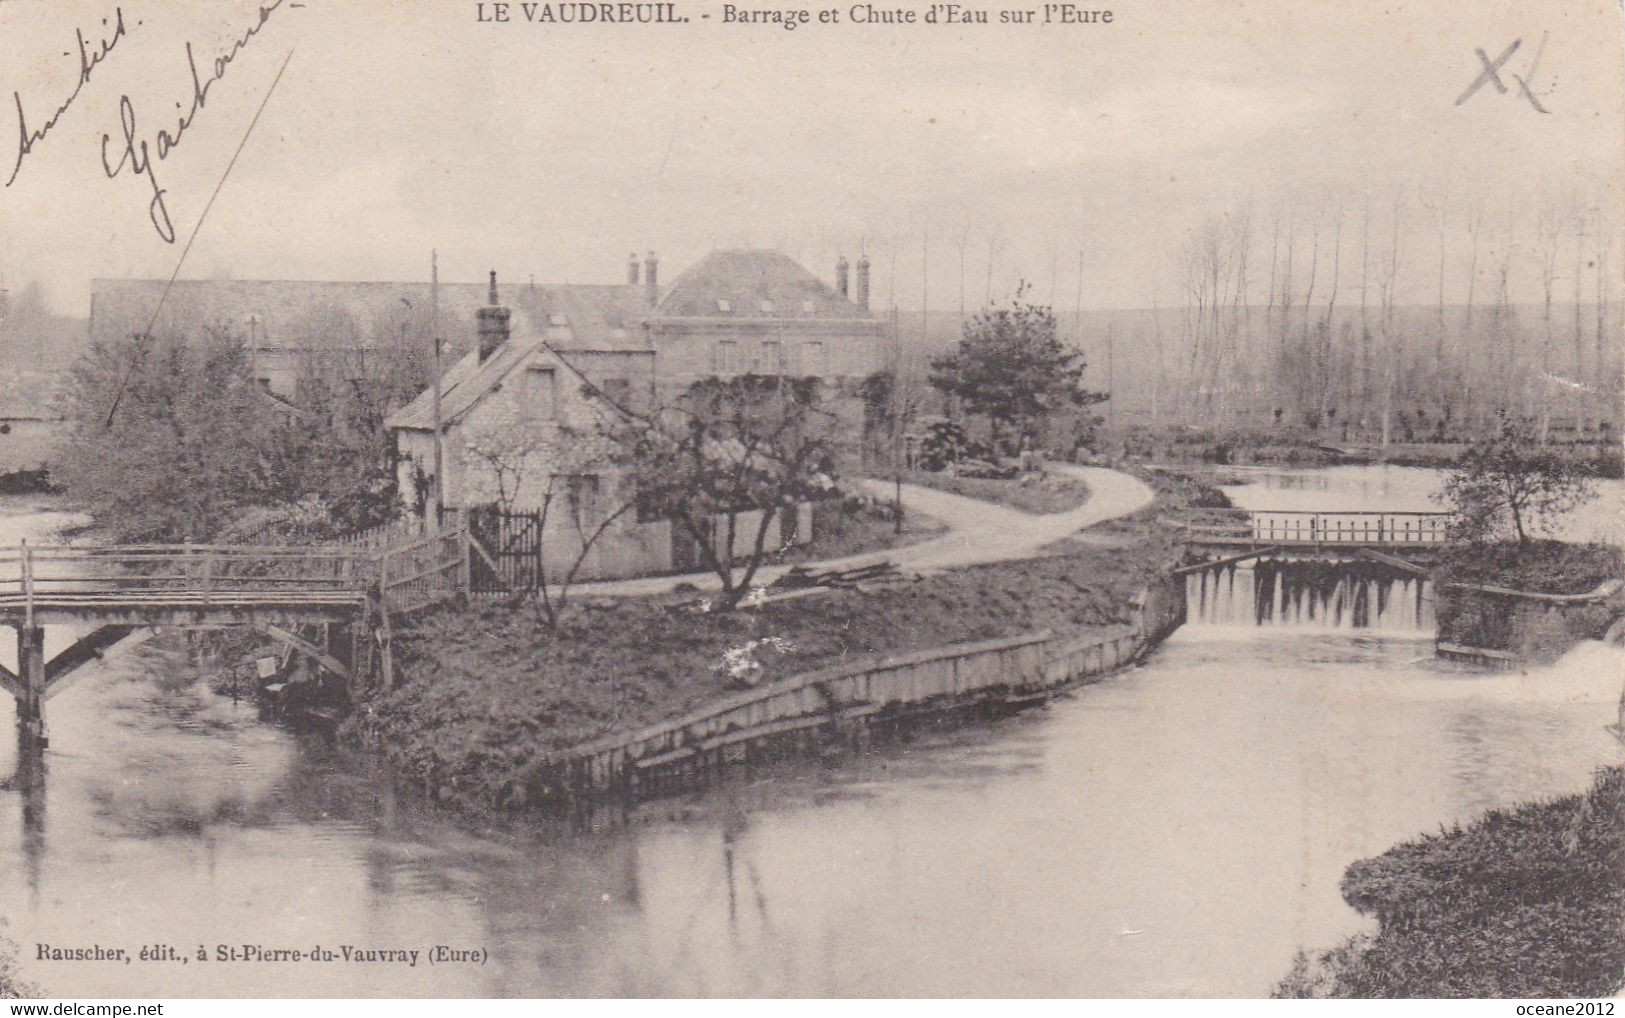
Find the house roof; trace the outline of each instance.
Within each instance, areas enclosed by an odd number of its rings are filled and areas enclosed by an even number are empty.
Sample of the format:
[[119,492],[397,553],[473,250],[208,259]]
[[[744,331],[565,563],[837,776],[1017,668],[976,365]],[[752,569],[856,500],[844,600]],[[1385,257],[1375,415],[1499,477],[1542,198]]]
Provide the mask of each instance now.
[[[165,280],[99,279],[92,283],[90,330],[92,341],[112,341],[143,330],[162,299],[162,311],[152,329],[188,333],[207,327],[225,327],[246,335],[252,325],[260,349],[351,348],[376,346],[402,335],[427,341],[432,287],[427,282],[341,282],[232,280],[177,280],[164,299]],[[647,346],[641,321],[649,312],[647,292],[642,286],[542,285],[503,286],[500,297],[514,311],[513,334],[544,336],[559,349],[602,350],[638,349]],[[439,288],[439,326],[448,351],[454,355],[476,347],[476,310],[487,303],[487,284],[442,283]]]
[[[479,363],[477,351],[469,351],[441,376],[441,418],[444,425],[455,423],[511,372],[539,349],[557,349],[540,338],[525,339],[516,337],[496,349],[484,364]],[[432,430],[434,426],[433,409],[433,389],[421,393],[405,406],[387,418],[385,424],[388,429]],[[581,360],[595,361],[603,357],[635,357],[641,354],[652,356],[652,351],[644,349],[559,351],[570,355],[561,357],[567,369],[574,369],[585,382],[589,377]]]
[[678,277],[671,285],[655,309],[655,318],[704,317],[708,318],[767,319],[771,318],[868,320],[869,316],[793,259],[777,250],[725,250],[713,252]]

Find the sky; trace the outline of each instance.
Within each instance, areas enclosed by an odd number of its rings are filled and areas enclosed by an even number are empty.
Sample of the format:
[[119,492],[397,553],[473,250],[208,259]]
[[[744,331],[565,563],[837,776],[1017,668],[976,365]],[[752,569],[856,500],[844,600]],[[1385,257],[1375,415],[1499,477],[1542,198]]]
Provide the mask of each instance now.
[[[1058,306],[1139,307],[1178,301],[1178,251],[1206,220],[1250,210],[1258,233],[1274,214],[1357,232],[1368,205],[1383,235],[1395,201],[1417,300],[1433,293],[1439,233],[1418,202],[1444,196],[1453,237],[1476,207],[1490,232],[1521,250],[1513,297],[1533,298],[1537,206],[1552,198],[1608,210],[1592,234],[1613,238],[1625,172],[1625,37],[1616,0],[1427,0],[1423,2],[1114,0],[1112,24],[999,26],[997,12],[1029,5],[987,4],[993,25],[854,25],[841,2],[842,24],[781,27],[721,23],[722,4],[678,1],[687,25],[547,25],[480,21],[473,0],[284,0],[260,22],[259,4],[220,0],[11,0],[1,5],[0,178],[18,173],[0,193],[0,270],[13,293],[37,282],[59,312],[84,316],[96,277],[299,279],[426,279],[436,249],[443,279],[620,282],[628,252],[658,251],[666,281],[715,247],[779,247],[828,279],[838,254],[873,259],[876,303],[951,308],[1006,295],[1022,277]],[[174,146],[143,177],[119,168],[123,97],[149,146],[193,101],[187,43],[205,79],[220,54],[256,25]],[[73,100],[18,164],[18,103],[34,131],[71,95]],[[121,19],[126,30],[82,83],[76,30],[94,55]],[[1490,83],[1458,106],[1464,88],[1515,39],[1521,44]],[[148,216],[156,176],[176,237],[166,243]],[[1465,254],[1451,252],[1449,272],[1466,278]],[[1521,95],[1519,74],[1549,114]]]

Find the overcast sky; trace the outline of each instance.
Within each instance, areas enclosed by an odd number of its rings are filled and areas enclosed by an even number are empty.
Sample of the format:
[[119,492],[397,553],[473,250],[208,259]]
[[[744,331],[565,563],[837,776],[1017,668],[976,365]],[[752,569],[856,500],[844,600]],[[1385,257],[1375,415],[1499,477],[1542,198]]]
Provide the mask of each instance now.
[[[476,280],[490,267],[512,281],[617,282],[629,251],[659,250],[666,279],[714,247],[779,246],[828,278],[837,254],[866,247],[875,263],[876,302],[918,307],[924,281],[933,307],[958,307],[962,247],[971,304],[986,294],[990,248],[996,294],[1024,275],[1063,308],[1074,303],[1082,249],[1086,306],[1126,307],[1175,300],[1173,265],[1187,231],[1224,211],[1320,208],[1325,219],[1422,192],[1532,213],[1536,193],[1582,191],[1617,207],[1625,166],[1625,79],[1619,9],[1613,0],[1431,0],[1407,3],[1123,0],[1111,24],[1083,27],[807,26],[794,31],[700,20],[721,4],[678,3],[688,26],[481,25],[466,0],[285,0],[225,71],[176,147],[154,165],[178,238],[165,244],[149,220],[149,179],[103,172],[101,135],[116,166],[121,148],[120,97],[128,95],[139,138],[151,139],[192,101],[186,42],[207,78],[214,58],[258,20],[256,3],[16,0],[0,5],[6,64],[0,75],[0,178],[10,175],[18,146],[14,90],[36,131],[79,82],[76,28],[94,52],[120,9],[127,31],[0,195],[0,263],[13,293],[39,280],[58,309],[85,315],[93,276],[168,277],[285,57],[293,56],[195,240],[183,277],[424,279],[435,247],[446,279]],[[1481,70],[1475,47],[1495,57],[1516,38],[1523,43],[1500,71],[1506,95],[1487,85],[1460,107],[1455,100]],[[1433,224],[1403,223],[1413,264],[1437,263]],[[1550,113],[1541,114],[1519,93],[1520,74]]]

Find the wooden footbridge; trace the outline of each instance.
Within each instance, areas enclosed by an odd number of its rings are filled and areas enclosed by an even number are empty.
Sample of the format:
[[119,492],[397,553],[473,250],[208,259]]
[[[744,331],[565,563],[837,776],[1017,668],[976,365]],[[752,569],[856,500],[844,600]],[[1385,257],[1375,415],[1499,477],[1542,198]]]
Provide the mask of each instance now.
[[[466,524],[381,547],[331,545],[307,546],[147,545],[91,547],[21,545],[0,551],[0,624],[16,628],[18,671],[0,666],[0,685],[16,699],[19,728],[25,741],[44,746],[44,702],[63,690],[82,668],[139,628],[158,626],[195,629],[251,627],[350,682],[379,671],[387,684],[393,673],[390,648],[390,618],[468,591],[470,540]],[[47,661],[45,654],[44,626],[70,626],[74,641]]]
[[1174,570],[1176,575],[1262,558],[1346,560],[1352,558],[1369,559],[1412,573],[1425,573],[1424,564],[1434,559],[1454,542],[1448,527],[1449,514],[1430,512],[1207,509],[1188,511],[1176,524],[1192,551],[1207,560]]
[[1338,552],[1365,549],[1395,552],[1436,552],[1451,544],[1447,514],[1434,512],[1356,511],[1311,511],[1276,509],[1191,510],[1178,524],[1191,544],[1216,551],[1269,547],[1285,550]]

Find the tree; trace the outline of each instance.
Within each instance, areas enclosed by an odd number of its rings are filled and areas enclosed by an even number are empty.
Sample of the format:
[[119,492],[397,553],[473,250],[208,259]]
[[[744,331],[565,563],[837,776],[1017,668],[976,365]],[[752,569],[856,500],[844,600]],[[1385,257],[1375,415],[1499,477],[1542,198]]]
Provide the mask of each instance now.
[[1086,364],[1081,352],[1066,347],[1058,338],[1056,321],[1051,308],[1024,301],[1028,286],[1023,282],[1007,306],[986,308],[964,325],[964,337],[954,351],[931,360],[930,384],[971,412],[987,418],[996,448],[1005,432],[1013,429],[1020,438],[1037,439],[1040,426],[1055,412],[1068,406],[1082,407],[1108,399],[1107,394],[1088,391],[1082,383]]
[[277,502],[273,436],[282,423],[283,410],[249,380],[248,353],[239,338],[221,330],[208,330],[194,343],[173,335],[136,335],[122,341],[95,344],[69,371],[61,402],[66,434],[53,475],[99,522],[123,540],[207,540],[246,509]]
[[385,417],[423,387],[427,363],[405,338],[408,330],[392,328],[362,344],[347,313],[320,310],[282,339],[311,350],[302,360],[294,393],[284,397],[261,388],[254,377],[253,353],[234,330],[204,325],[158,335],[139,334],[91,347],[72,367],[60,401],[68,435],[53,473],[102,524],[126,540],[209,541],[256,510],[320,506],[336,533],[348,533],[386,521],[398,506]]
[[1595,497],[1595,491],[1581,463],[1538,444],[1537,428],[1526,420],[1501,413],[1499,428],[1489,440],[1474,445],[1447,475],[1443,491],[1434,497],[1452,515],[1451,530],[1457,537],[1476,542],[1491,539],[1509,521],[1520,547],[1529,544],[1528,527],[1540,520],[1558,516]]
[[722,582],[718,608],[732,609],[746,593],[769,549],[765,543],[773,522],[808,501],[826,494],[834,487],[835,418],[821,407],[819,379],[747,375],[729,379],[710,378],[695,382],[675,405],[660,410],[626,429],[622,440],[636,489],[640,512],[647,518],[668,519],[694,542],[704,563]]

